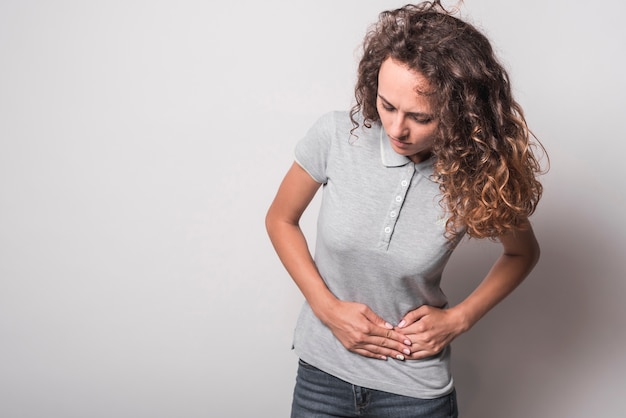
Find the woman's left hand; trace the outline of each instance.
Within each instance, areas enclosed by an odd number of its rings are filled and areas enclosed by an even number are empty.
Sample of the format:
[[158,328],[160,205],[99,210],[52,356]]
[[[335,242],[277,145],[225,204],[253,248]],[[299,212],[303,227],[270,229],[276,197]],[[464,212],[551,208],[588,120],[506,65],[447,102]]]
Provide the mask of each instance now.
[[412,344],[410,347],[411,355],[406,357],[407,360],[414,359],[422,359],[437,354],[447,346],[452,340],[465,331],[465,327],[463,319],[454,309],[442,309],[425,305],[423,305],[418,308],[406,314],[399,324],[395,327],[397,331],[405,335],[411,340]]
[[539,258],[540,250],[532,229],[529,223],[525,228],[512,231],[499,237],[503,251],[479,286],[462,302],[449,309],[441,309],[424,305],[407,313],[397,326],[396,330],[410,339],[412,343],[410,350],[412,354],[405,358],[410,359],[419,359],[435,355],[443,349],[455,338],[462,333],[467,331],[484,315],[518,286],[530,272]]

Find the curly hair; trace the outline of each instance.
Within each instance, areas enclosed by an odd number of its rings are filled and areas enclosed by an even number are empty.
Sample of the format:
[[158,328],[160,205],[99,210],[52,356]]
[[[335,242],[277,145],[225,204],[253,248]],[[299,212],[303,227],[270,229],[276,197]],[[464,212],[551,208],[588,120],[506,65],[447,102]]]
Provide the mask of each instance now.
[[376,107],[379,68],[386,59],[391,58],[425,77],[430,85],[429,91],[415,93],[428,94],[434,107],[438,125],[432,151],[434,158],[435,179],[439,182],[442,197],[440,202],[449,214],[446,226],[447,235],[452,238],[462,231],[475,238],[495,238],[513,230],[525,228],[528,224],[528,218],[535,210],[542,193],[542,186],[536,176],[543,171],[533,151],[538,148],[545,153],[545,149],[529,130],[521,107],[513,98],[507,72],[499,62],[488,39],[472,25],[455,17],[437,1],[430,1],[380,13],[378,22],[370,28],[363,41],[363,54],[358,67],[355,95],[356,103],[349,113],[355,130],[360,126],[355,115],[362,113],[364,127],[381,120]]

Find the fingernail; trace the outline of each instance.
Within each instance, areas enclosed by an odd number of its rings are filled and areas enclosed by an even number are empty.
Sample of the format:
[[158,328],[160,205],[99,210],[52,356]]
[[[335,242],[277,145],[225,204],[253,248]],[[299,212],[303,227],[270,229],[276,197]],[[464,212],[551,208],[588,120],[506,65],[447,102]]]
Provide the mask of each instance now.
[[409,339],[405,339],[407,340],[404,340],[404,344],[410,346],[412,345],[412,343]]
[[387,357],[385,356],[380,356],[380,359],[383,360],[387,360]]
[[410,355],[411,353],[409,349],[404,349],[402,350],[406,355]]
[[393,325],[389,324],[391,323],[386,322],[385,325],[386,328],[389,329],[393,329]]
[[403,320],[398,324],[398,328],[399,326],[400,328],[406,325],[406,321],[404,320]]
[[405,360],[405,357],[403,355],[399,354],[397,356],[396,354],[396,359],[401,360]]

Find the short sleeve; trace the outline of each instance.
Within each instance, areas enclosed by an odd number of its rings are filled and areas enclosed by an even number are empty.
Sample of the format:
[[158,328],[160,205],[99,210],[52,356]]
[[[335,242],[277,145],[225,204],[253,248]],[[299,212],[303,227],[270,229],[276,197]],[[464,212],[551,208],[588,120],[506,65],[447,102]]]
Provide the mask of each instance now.
[[335,118],[332,112],[324,115],[317,120],[302,139],[296,144],[295,151],[295,161],[317,182],[323,184],[327,183],[327,166],[333,135],[335,131]]

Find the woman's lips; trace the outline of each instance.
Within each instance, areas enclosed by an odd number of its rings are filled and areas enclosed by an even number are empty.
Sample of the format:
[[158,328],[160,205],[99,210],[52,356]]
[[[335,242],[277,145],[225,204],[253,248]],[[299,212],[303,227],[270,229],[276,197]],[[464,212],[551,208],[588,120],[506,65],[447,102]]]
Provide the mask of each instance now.
[[395,146],[399,148],[404,149],[408,148],[411,145],[408,143],[406,143],[398,140],[398,139],[391,137],[389,137],[391,141]]

